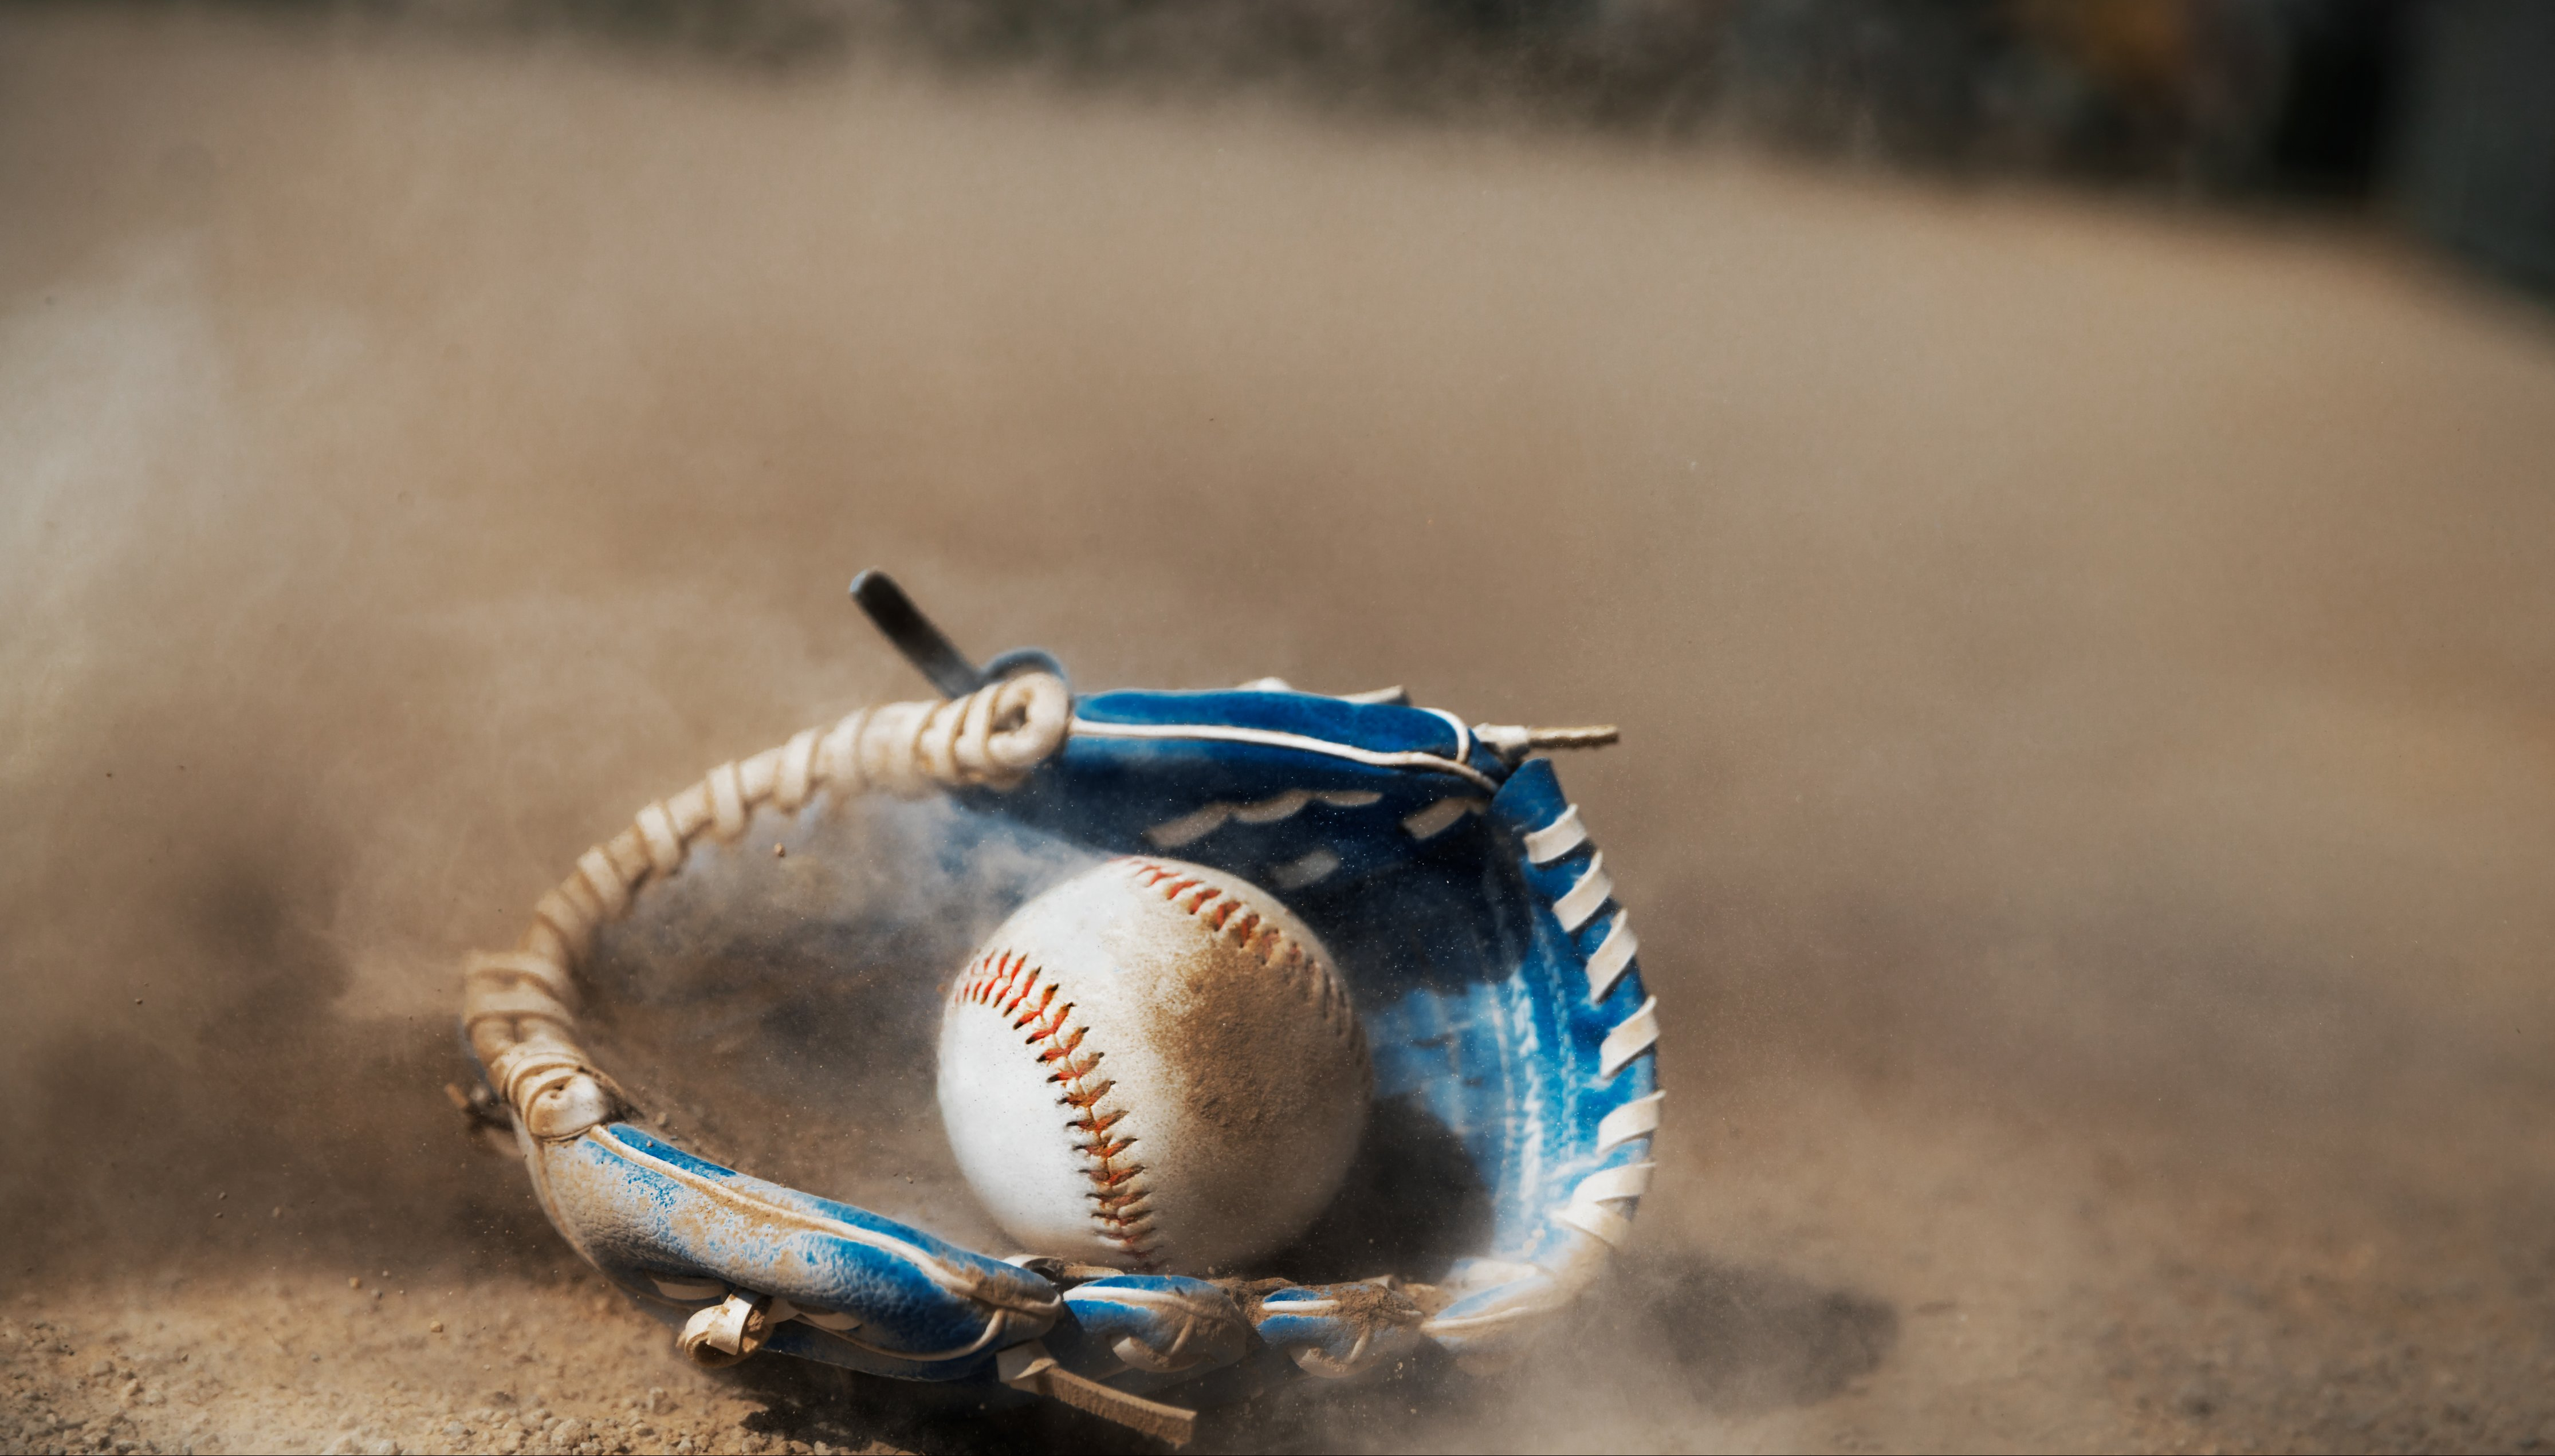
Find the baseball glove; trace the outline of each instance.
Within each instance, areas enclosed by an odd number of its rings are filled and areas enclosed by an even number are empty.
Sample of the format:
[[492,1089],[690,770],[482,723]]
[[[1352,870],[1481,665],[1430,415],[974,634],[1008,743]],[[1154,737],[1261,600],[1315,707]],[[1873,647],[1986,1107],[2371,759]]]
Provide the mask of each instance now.
[[[1271,678],[1229,691],[1071,693],[1051,657],[1019,651],[973,667],[882,575],[865,573],[853,594],[944,697],[864,709],[739,762],[645,809],[542,899],[518,948],[468,960],[463,1031],[487,1080],[475,1097],[511,1131],[545,1212],[574,1248],[631,1297],[680,1329],[678,1348],[708,1366],[769,1350],[903,1379],[993,1382],[1046,1395],[1175,1442],[1189,1435],[1190,1410],[1153,1397],[1223,1367],[1271,1367],[1340,1378],[1396,1362],[1431,1342],[1470,1362],[1492,1357],[1576,1297],[1623,1240],[1651,1170],[1657,1021],[1603,861],[1540,749],[1612,742],[1613,730],[1476,726],[1389,691],[1344,698],[1297,692]],[[1105,855],[1170,852],[1270,887],[1325,940],[1352,989],[1375,1063],[1378,1107],[1358,1170],[1307,1246],[1278,1267],[1208,1279],[997,1258],[960,1246],[973,1217],[948,1177],[882,1174],[881,1162],[927,1164],[930,1017],[969,944],[1030,893]],[[821,1142],[892,1216],[748,1175],[703,1153],[759,1141],[771,1157],[838,1176],[799,1153]],[[792,1140],[824,1113],[848,1131]],[[739,1088],[730,1107],[685,1080]],[[759,1137],[720,1137],[722,1116]]]

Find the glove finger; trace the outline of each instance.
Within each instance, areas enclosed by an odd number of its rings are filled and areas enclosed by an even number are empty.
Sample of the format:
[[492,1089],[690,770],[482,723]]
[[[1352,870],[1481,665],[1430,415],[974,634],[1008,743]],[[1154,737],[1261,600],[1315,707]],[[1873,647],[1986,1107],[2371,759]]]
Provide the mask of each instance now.
[[[1613,879],[1545,760],[1521,765],[1493,802],[1489,818],[1515,852],[1514,868],[1530,909],[1531,944],[1513,973],[1539,1055],[1510,1089],[1511,1100],[1541,1132],[1541,1155],[1503,1170],[1493,1264],[1533,1265],[1554,1278],[1565,1299],[1587,1284],[1626,1238],[1652,1171],[1649,1150],[1661,1108],[1654,1057],[1659,1029],[1656,1002],[1643,985],[1629,914],[1614,898]],[[1541,1302],[1529,1279],[1483,1277],[1482,1287],[1515,1282],[1520,1288],[1485,1305],[1522,1311]],[[1451,1331],[1473,1316],[1449,1310],[1431,1328]]]
[[1286,692],[1253,690],[1204,693],[1113,692],[1078,700],[1065,746],[1022,789],[1010,795],[984,795],[986,805],[1104,848],[1125,852],[1169,854],[1228,870],[1285,893],[1319,882],[1345,884],[1406,862],[1412,847],[1473,816],[1495,791],[1507,768],[1455,720],[1429,711]]
[[1068,1356],[1060,1343],[1058,1352],[1085,1375],[1100,1379],[1122,1367],[1150,1375],[1202,1372],[1239,1361],[1250,1346],[1251,1326],[1242,1311],[1222,1289],[1204,1280],[1179,1276],[1124,1274],[1108,1276],[1075,1285],[1062,1295],[1079,1333]]
[[956,1379],[984,1367],[996,1349],[1042,1333],[1062,1311],[1056,1288],[1038,1275],[967,1251],[875,1214],[748,1176],[701,1159],[630,1125],[597,1126],[569,1142],[532,1144],[537,1182],[552,1219],[593,1263],[643,1299],[675,1312],[711,1307],[736,1290],[773,1297],[768,1347],[876,1373],[925,1379]]
[[1268,1345],[1284,1351],[1305,1372],[1325,1378],[1349,1378],[1408,1356],[1420,1345],[1421,1309],[1402,1294],[1377,1283],[1356,1282],[1314,1286],[1288,1285],[1261,1296],[1253,1312],[1258,1334]]

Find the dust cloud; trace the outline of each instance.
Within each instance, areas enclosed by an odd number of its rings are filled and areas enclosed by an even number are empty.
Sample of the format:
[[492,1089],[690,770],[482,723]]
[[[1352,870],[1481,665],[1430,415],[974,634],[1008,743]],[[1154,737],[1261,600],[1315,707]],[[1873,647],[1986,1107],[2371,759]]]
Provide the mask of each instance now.
[[[1266,1396],[1216,1418],[1215,1443],[1259,1447],[2481,1446],[2555,1438],[2549,947],[2555,947],[2555,330],[2366,236],[2304,221],[2188,218],[2078,195],[1941,190],[1696,150],[1350,122],[1236,103],[1146,103],[850,63],[780,75],[566,45],[418,40],[370,26],[207,21],[182,10],[0,19],[0,1226],[13,1252],[1,1315],[135,1371],[122,1416],[63,1386],[17,1442],[312,1446],[348,1429],[422,1449],[489,1448],[541,1401],[651,1450],[621,1399],[671,1387],[709,1443],[1094,1441],[1105,1431],[898,1415],[897,1395],[807,1371],[689,1376],[638,1314],[594,1308],[510,1166],[480,1155],[440,1086],[467,1073],[453,1026],[461,954],[513,941],[535,897],[640,804],[864,701],[923,694],[842,598],[855,569],[889,567],[972,650],[1048,646],[1082,685],[1217,686],[1268,673],[1337,692],[1395,683],[1479,721],[1621,723],[1626,746],[1561,765],[1635,915],[1666,1027],[1661,1175],[1622,1276],[1520,1376]],[[389,1340],[326,1291],[392,1261],[473,1294],[486,1322]],[[250,1308],[283,1357],[229,1341]]]

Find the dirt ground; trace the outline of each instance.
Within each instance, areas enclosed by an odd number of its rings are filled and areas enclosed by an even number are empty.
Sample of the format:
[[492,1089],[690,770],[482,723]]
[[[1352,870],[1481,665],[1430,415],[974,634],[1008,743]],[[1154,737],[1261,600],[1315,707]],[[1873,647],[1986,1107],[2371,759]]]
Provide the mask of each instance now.
[[1420,1367],[1369,1389],[1278,1390],[1208,1415],[1200,1444],[1231,1449],[2539,1449],[2555,1442],[2555,323],[2333,219],[2189,215],[2151,201],[1933,184],[1569,137],[1432,130],[830,65],[786,76],[657,55],[337,26],[20,9],[0,18],[0,1450],[953,1450],[1131,1443],[1076,1416],[762,1361],[703,1375],[582,1270],[447,1105],[460,955],[513,940],[534,897],[642,802],[863,701],[921,693],[842,599],[855,569],[889,566],[974,650],[1046,645],[1088,685],[1404,684],[1478,721],[1621,723],[1625,746],[1561,765],[1641,924],[1670,1096],[1657,1183],[1618,1276],[1507,1379]]

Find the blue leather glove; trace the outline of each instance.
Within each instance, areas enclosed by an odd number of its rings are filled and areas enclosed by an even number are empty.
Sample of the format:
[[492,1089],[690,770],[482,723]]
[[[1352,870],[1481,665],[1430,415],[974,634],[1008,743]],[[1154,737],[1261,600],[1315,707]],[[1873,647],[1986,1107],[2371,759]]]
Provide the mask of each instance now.
[[[1187,1413],[1144,1395],[1270,1349],[1316,1376],[1346,1377],[1401,1359],[1423,1342],[1490,1359],[1574,1298],[1602,1270],[1646,1186],[1660,1099],[1654,1073],[1655,1004],[1642,987],[1634,935],[1597,851],[1539,748],[1611,741],[1611,731],[1494,728],[1398,701],[1310,695],[1270,681],[1231,691],[1071,694],[1044,653],[1014,653],[979,674],[873,572],[855,591],[949,698],[869,709],[713,773],[580,858],[577,873],[545,898],[519,950],[474,958],[466,971],[465,1032],[510,1120],[545,1209],[563,1235],[618,1285],[683,1328],[680,1347],[703,1364],[727,1364],[764,1348],[900,1378],[1007,1381],[1178,1440]],[[1104,853],[1164,853],[1231,872],[1272,890],[1321,936],[1353,990],[1377,1073],[1377,1093],[1455,1150],[1488,1199],[1488,1234],[1430,1284],[1395,1277],[1321,1286],[1120,1274],[981,1256],[890,1219],[710,1163],[628,1120],[637,1104],[578,1045],[579,968],[600,929],[681,871],[700,840],[735,841],[757,813],[806,814],[878,790],[930,795]]]

